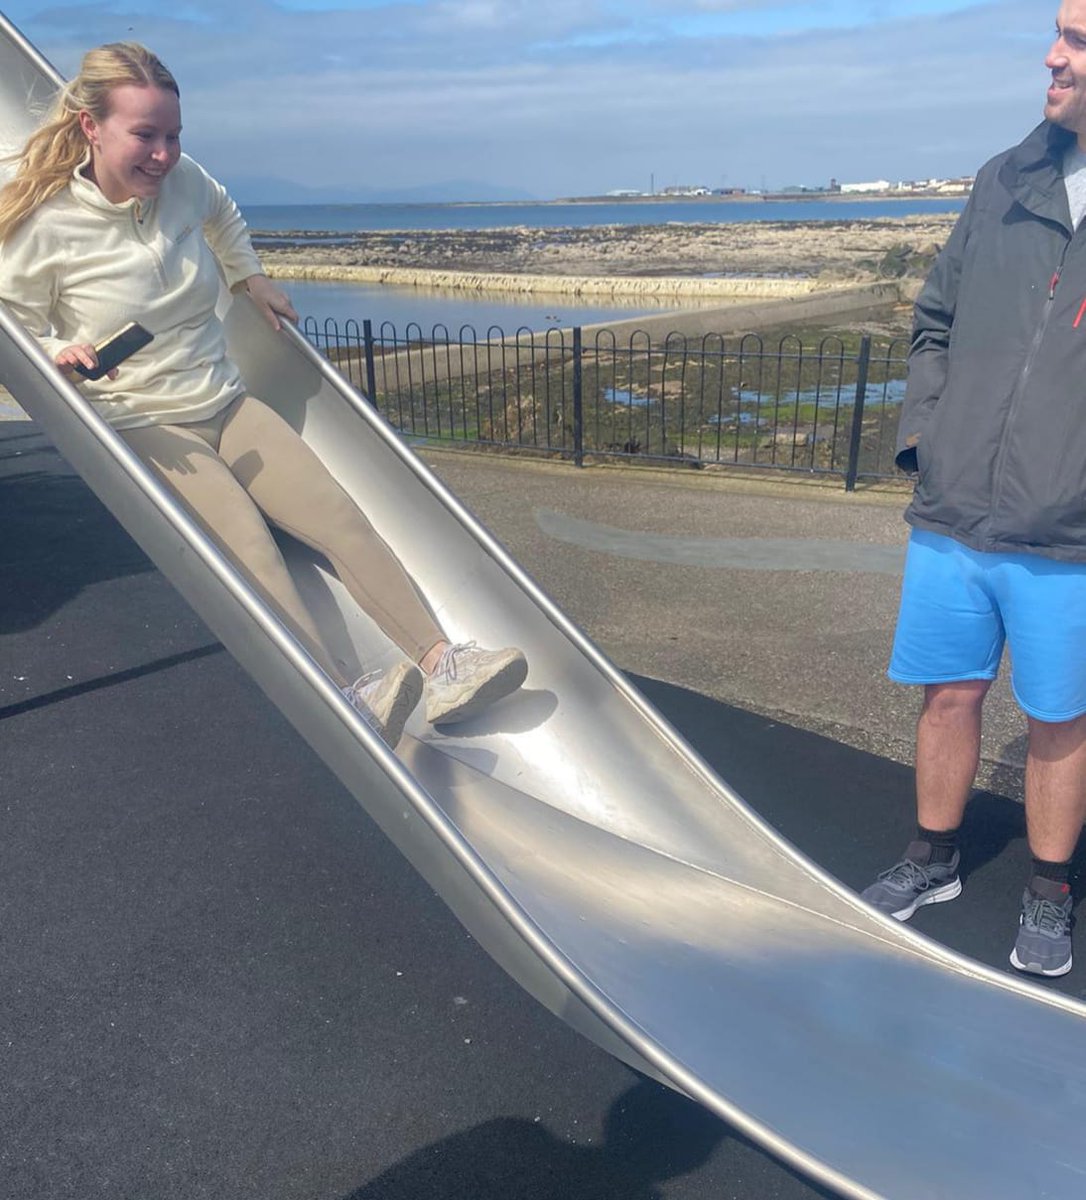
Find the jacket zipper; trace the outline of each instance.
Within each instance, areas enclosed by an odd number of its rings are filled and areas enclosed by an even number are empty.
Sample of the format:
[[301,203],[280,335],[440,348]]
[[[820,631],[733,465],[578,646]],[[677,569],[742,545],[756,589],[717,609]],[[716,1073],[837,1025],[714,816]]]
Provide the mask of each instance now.
[[1044,306],[1012,395],[1005,420],[995,472],[992,503],[989,509],[987,523],[990,536],[993,515],[1001,500],[1005,465],[1010,438],[1009,433],[1013,423],[1020,396],[1023,392],[1034,362],[1041,346],[1054,305],[1055,296],[1070,247],[1074,237],[1073,233],[1065,241],[1057,266],[1050,279]]
[[143,219],[137,215],[137,210],[133,209],[132,213],[133,225],[137,238],[145,248],[151,258],[164,293],[167,289],[167,280],[163,260],[151,243],[144,235]]

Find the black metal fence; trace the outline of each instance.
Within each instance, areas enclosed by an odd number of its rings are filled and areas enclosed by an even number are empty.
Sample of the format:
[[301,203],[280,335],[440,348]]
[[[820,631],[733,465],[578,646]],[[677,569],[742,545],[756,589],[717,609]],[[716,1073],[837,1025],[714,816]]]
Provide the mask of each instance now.
[[606,457],[675,464],[698,468],[730,466],[837,475],[851,491],[859,480],[894,478],[893,452],[900,402],[904,392],[906,341],[845,334],[825,336],[811,346],[788,332],[772,342],[759,335],[689,337],[673,332],[657,342],[639,330],[621,339],[611,330],[597,330],[586,340],[581,329],[507,333],[495,326],[482,333],[463,325],[454,336],[440,324],[425,334],[418,324],[408,324],[402,336],[389,324],[308,320],[303,323],[303,334],[366,394],[393,426],[411,439],[528,450],[566,457],[579,465]]

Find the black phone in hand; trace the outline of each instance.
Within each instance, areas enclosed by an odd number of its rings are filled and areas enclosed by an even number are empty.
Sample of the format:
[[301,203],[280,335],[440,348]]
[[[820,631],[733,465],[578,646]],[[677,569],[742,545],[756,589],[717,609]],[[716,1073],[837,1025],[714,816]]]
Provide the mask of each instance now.
[[73,369],[87,379],[98,380],[110,371],[153,340],[153,334],[137,322],[131,322],[106,340],[96,345],[95,349],[99,364],[94,370],[77,363]]

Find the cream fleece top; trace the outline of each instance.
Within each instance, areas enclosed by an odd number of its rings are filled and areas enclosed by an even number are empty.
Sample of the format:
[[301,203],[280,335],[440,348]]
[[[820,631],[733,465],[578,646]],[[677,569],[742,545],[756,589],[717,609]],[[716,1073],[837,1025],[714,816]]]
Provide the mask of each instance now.
[[224,332],[215,310],[220,290],[220,267],[229,287],[262,271],[239,210],[222,186],[183,154],[154,199],[112,203],[77,169],[69,186],[40,207],[0,245],[0,297],[52,357],[69,344],[99,343],[131,321],[139,321],[156,339],[120,365],[116,380],[83,381],[78,384],[106,419],[117,428],[207,420],[245,390],[239,371],[227,356]]

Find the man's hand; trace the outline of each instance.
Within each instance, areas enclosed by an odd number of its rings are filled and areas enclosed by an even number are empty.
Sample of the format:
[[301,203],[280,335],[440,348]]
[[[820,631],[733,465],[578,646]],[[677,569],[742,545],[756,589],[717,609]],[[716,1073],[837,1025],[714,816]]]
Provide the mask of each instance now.
[[277,330],[281,328],[280,316],[296,324],[299,318],[288,297],[263,274],[258,274],[246,278],[245,283],[249,294],[272,327]]
[[[57,366],[69,377],[77,374],[75,370],[76,366],[82,366],[89,370],[95,370],[98,365],[98,357],[93,344],[73,344],[63,349],[54,359]],[[107,373],[107,377],[112,380],[118,376],[118,368],[114,368]]]

